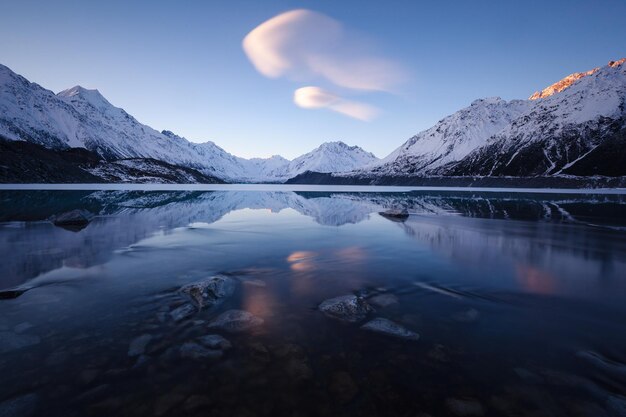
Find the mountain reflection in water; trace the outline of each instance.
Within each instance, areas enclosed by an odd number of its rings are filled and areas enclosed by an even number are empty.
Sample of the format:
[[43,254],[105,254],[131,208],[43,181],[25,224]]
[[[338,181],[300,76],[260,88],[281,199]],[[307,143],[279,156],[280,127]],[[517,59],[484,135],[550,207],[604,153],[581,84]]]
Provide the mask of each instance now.
[[[545,415],[582,416],[618,415],[626,406],[624,373],[626,366],[626,195],[544,194],[417,191],[400,193],[221,191],[0,191],[0,288],[4,294],[0,302],[0,371],[7,381],[0,388],[0,416],[15,400],[52,416],[63,415],[216,415],[289,415],[462,415],[530,415],[543,409]],[[322,301],[353,293],[373,306],[366,319],[388,319],[420,334],[419,341],[400,340],[361,330],[359,324],[337,323],[316,308]],[[208,332],[206,326],[229,309],[243,310],[259,319],[256,327],[234,335],[220,332],[234,346],[218,360],[187,360],[181,347]],[[235,281],[236,290],[226,301],[179,322],[167,317],[182,303],[178,288],[217,273]],[[80,209],[95,217],[84,228],[55,227],[51,218]],[[147,341],[139,360],[128,351],[142,334]],[[379,215],[388,209],[407,210],[408,218]]]

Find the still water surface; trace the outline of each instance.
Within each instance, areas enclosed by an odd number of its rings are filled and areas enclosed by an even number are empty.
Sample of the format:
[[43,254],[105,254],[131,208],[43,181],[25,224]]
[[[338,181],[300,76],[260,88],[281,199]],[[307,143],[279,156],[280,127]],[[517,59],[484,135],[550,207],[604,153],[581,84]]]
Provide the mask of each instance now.
[[[0,191],[0,289],[5,290],[0,301],[0,415],[92,416],[345,416],[623,416],[626,411],[626,196],[621,194],[552,194],[464,191],[350,192],[226,191],[58,190]],[[216,302],[200,305],[179,291],[182,286],[218,275],[233,285]],[[350,294],[369,307],[363,316],[344,321],[323,313],[318,307],[325,300]],[[406,339],[360,328],[375,318],[387,319],[420,336]],[[95,215],[86,227],[58,227],[48,220],[77,208]],[[231,309],[248,313],[238,327],[219,326],[215,319]],[[408,209],[408,218],[388,218],[378,213],[390,209]],[[220,335],[229,340],[216,347],[202,343],[205,335]],[[190,303],[195,307],[187,317],[175,321],[176,310]]]

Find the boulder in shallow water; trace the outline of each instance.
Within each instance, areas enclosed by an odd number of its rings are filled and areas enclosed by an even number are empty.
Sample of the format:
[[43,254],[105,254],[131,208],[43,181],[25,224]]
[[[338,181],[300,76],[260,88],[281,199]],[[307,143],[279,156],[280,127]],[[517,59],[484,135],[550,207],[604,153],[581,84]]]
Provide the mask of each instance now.
[[11,332],[6,331],[4,332],[0,332],[0,353],[4,353],[13,351],[21,349],[26,347],[35,345],[40,343],[40,338],[35,335],[22,334],[18,334]]
[[240,310],[228,310],[217,317],[208,324],[208,328],[217,328],[231,333],[247,331],[262,324],[264,320],[246,311]]
[[612,359],[608,358],[597,352],[588,350],[586,351],[581,351],[577,352],[576,356],[587,361],[592,364],[598,368],[608,372],[615,375],[626,379],[626,363],[620,362],[616,359]]
[[392,208],[382,212],[379,212],[380,215],[388,219],[395,221],[404,221],[409,218],[409,214],[406,208]]
[[203,346],[197,343],[193,342],[188,342],[183,344],[179,350],[181,357],[186,358],[198,360],[207,359],[219,359],[223,354],[222,350],[216,349],[210,349]]
[[214,349],[227,350],[231,348],[232,346],[231,342],[226,339],[220,335],[214,334],[203,336],[197,339],[199,343],[209,348]]
[[152,335],[148,334],[144,334],[139,336],[131,341],[129,346],[128,355],[132,357],[142,355],[145,351],[148,344],[152,339]]
[[52,221],[54,225],[73,231],[78,231],[86,227],[94,217],[93,214],[85,210],[76,209],[74,210],[57,215],[52,218]]
[[169,313],[172,318],[177,322],[190,317],[197,312],[197,308],[190,303],[186,303],[176,308]]
[[390,320],[383,318],[376,318],[361,326],[362,329],[395,337],[410,340],[418,340],[420,335]]
[[223,275],[217,275],[199,281],[184,285],[179,291],[186,296],[190,298],[193,303],[200,309],[201,309],[207,306],[211,306],[222,300],[231,296],[235,290],[236,282],[233,278]]
[[322,302],[319,306],[320,311],[329,317],[343,321],[350,322],[357,322],[366,318],[367,314],[373,310],[366,300],[355,295],[346,295],[329,299]]

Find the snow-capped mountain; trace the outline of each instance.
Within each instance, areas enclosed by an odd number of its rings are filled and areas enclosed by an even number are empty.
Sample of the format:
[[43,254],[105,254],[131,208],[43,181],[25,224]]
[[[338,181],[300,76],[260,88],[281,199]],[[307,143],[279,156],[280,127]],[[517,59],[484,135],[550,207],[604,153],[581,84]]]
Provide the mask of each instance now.
[[441,172],[450,175],[524,176],[568,174],[586,176],[593,175],[616,176],[626,175],[626,105],[626,59],[612,62],[596,71],[591,71],[560,91],[532,101],[532,105],[526,112],[488,140],[486,144],[458,162],[445,167]]
[[476,100],[470,106],[443,119],[434,126],[410,139],[375,166],[349,174],[364,176],[524,176],[551,175],[559,174],[620,176],[626,174],[626,130],[626,58],[583,73],[575,73],[524,100],[505,101],[499,98]]
[[94,152],[107,160],[135,158],[149,158],[197,170],[203,174],[217,177],[228,181],[271,182],[283,181],[308,169],[316,169],[325,172],[342,172],[357,169],[375,160],[374,156],[357,147],[351,147],[339,142],[324,144],[317,149],[292,161],[280,157],[245,159],[232,155],[212,142],[194,143],[169,131],[160,132],[138,121],[124,110],[113,105],[97,91],[77,86],[55,94],[11,71],[8,67],[0,65],[0,136],[12,140],[22,140],[38,144],[51,149],[84,148]]
[[299,157],[288,163],[282,170],[280,176],[286,179],[291,178],[303,172],[309,171],[326,173],[331,172],[343,172],[352,171],[359,168],[367,166],[379,161],[377,157],[357,146],[350,146],[340,141],[324,143],[314,150]]
[[372,170],[379,174],[420,174],[439,167],[451,162],[460,160],[479,147],[485,144],[488,138],[503,129],[529,109],[530,105],[526,100],[515,100],[508,102],[497,97],[476,100],[469,106],[441,120],[434,126],[414,136],[382,160],[379,165]]
[[[0,135],[13,140],[23,140],[39,144],[51,149],[60,149],[70,147],[86,148],[108,159],[137,158],[152,158],[188,167],[196,168],[204,173],[212,175],[219,173],[207,160],[207,153],[200,154],[189,141],[174,135],[165,135],[139,122],[123,110],[112,105],[96,90],[90,90],[77,86],[56,94],[37,85],[14,73],[6,67],[0,65]],[[221,155],[215,155],[216,160]]]

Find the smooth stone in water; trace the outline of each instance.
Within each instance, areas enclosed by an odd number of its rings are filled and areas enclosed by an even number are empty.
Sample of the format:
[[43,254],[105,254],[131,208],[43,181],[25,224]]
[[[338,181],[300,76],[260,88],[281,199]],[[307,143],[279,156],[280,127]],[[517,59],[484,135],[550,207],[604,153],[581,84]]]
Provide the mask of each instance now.
[[12,332],[0,332],[0,353],[4,353],[13,351],[21,349],[26,347],[35,345],[40,343],[41,340],[38,336],[34,335],[17,334]]
[[209,335],[203,336],[197,339],[199,343],[209,348],[214,349],[227,350],[231,348],[232,346],[231,342],[221,336],[216,334]]
[[139,356],[143,354],[148,344],[152,339],[152,335],[148,334],[144,334],[132,340],[129,345],[128,356],[134,357],[135,356]]
[[182,358],[186,358],[198,360],[205,359],[216,359],[220,358],[223,354],[222,350],[209,349],[199,344],[192,342],[185,342],[181,347],[179,351]]
[[595,366],[608,372],[617,375],[626,376],[626,364],[615,360],[611,359],[605,357],[599,353],[594,351],[578,351],[576,356],[587,361]]
[[246,311],[240,310],[228,310],[217,317],[208,324],[208,328],[218,328],[230,332],[243,332],[260,325],[265,321],[261,318],[257,317]]
[[132,368],[135,369],[141,368],[142,367],[148,363],[149,363],[151,358],[148,356],[143,354],[138,357],[136,362],[133,366]]
[[406,220],[409,216],[409,214],[406,208],[392,208],[382,212],[379,212],[380,215],[391,220],[398,221],[402,221]]
[[186,303],[176,308],[169,313],[172,318],[177,322],[183,320],[192,316],[197,310],[195,306],[190,303]]
[[383,318],[377,318],[368,322],[361,327],[362,329],[375,332],[400,338],[410,340],[418,340],[420,335],[390,320]]
[[320,311],[329,317],[343,321],[350,322],[357,322],[363,320],[372,309],[367,302],[363,298],[352,295],[346,295],[329,299],[322,302],[319,306]]
[[215,304],[219,301],[230,296],[234,293],[236,282],[233,278],[222,275],[216,275],[200,281],[184,285],[179,291],[191,299],[194,304],[200,309],[206,306],[211,306]]
[[398,303],[398,297],[392,294],[380,294],[369,299],[370,303],[375,305],[375,306],[383,308]]
[[76,209],[56,216],[52,218],[53,225],[74,231],[78,231],[82,229],[87,226],[93,217],[93,214],[85,210]]

